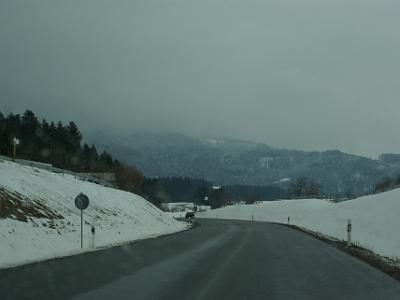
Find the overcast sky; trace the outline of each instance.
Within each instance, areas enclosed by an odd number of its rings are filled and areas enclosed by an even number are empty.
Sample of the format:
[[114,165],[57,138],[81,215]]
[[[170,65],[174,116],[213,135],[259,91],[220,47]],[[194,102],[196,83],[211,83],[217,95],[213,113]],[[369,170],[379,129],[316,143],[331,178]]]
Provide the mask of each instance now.
[[278,147],[312,150],[338,149],[348,152],[375,157],[382,152],[400,152],[400,1],[342,0],[242,0],[101,0],[35,1],[1,0],[0,5],[0,111],[22,113],[27,107],[46,119],[75,120],[85,131],[108,128],[125,133],[134,130],[174,131],[195,135],[228,136],[263,142]]

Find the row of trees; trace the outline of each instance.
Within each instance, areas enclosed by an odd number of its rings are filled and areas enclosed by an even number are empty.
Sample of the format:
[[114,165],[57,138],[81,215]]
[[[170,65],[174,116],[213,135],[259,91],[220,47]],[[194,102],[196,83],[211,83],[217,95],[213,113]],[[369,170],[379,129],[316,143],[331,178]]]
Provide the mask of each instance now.
[[295,181],[291,184],[291,186],[289,190],[289,194],[290,196],[295,198],[306,197],[319,197],[321,193],[321,185],[317,182],[315,180],[304,177],[300,177]]
[[7,156],[12,156],[13,150],[13,142],[14,136],[20,140],[17,152],[19,158],[37,161],[51,164],[56,167],[69,170],[76,172],[94,173],[95,172],[112,172],[116,174],[116,181],[118,188],[136,193],[140,193],[144,182],[144,177],[142,173],[133,166],[126,165],[113,158],[108,152],[104,151],[99,153],[94,145],[82,144],[82,135],[78,127],[73,121],[65,125],[61,122],[56,123],[47,121],[45,118],[40,122],[32,111],[28,110],[21,116],[18,114],[10,114],[6,116],[0,112],[0,154]]
[[321,192],[321,185],[314,180],[304,177],[299,178],[291,184],[289,190],[285,191],[278,187],[262,186],[254,186],[230,185],[217,188],[213,187],[212,183],[204,180],[189,178],[172,177],[170,178],[145,178],[142,187],[142,194],[158,205],[164,202],[192,202],[201,205],[207,205],[214,209],[224,206],[230,203],[241,202],[248,204],[252,204],[258,201],[271,201],[288,197],[295,198],[320,197]]
[[0,154],[8,156],[12,156],[13,146],[13,137],[20,139],[20,144],[18,147],[18,158],[29,159],[46,163],[50,163],[56,167],[67,169],[78,172],[106,172],[112,170],[118,165],[118,161],[114,160],[110,154],[105,151],[99,154],[95,146],[86,144],[81,145],[82,141],[82,135],[78,127],[74,122],[69,122],[66,126],[61,122],[56,123],[47,121],[45,118],[40,122],[32,111],[28,110],[21,116],[18,114],[11,114],[4,116],[0,111]]
[[389,189],[394,188],[400,186],[400,176],[399,176],[395,178],[386,177],[384,178],[376,184],[375,188],[375,192],[383,192]]
[[247,204],[252,204],[258,201],[271,201],[286,198],[288,193],[279,187],[275,186],[259,186],[237,185],[227,185],[223,187],[229,201],[234,202],[244,202]]
[[[229,185],[218,188],[214,188],[212,183],[204,180],[186,177],[170,177],[166,178],[145,178],[142,190],[144,194],[156,200],[157,203],[168,202],[192,202],[201,205],[208,205],[214,208],[220,207],[229,203],[240,202],[242,201],[251,204],[257,201],[268,201],[285,198],[287,193],[278,187],[262,186]],[[207,196],[208,200],[204,200]]]
[[167,178],[145,178],[142,187],[142,194],[146,197],[152,200],[155,204],[160,204],[164,202],[192,202],[198,204],[209,205],[208,202],[204,202],[204,198],[208,195],[209,190],[212,185],[210,182],[204,180],[185,177],[169,177]]

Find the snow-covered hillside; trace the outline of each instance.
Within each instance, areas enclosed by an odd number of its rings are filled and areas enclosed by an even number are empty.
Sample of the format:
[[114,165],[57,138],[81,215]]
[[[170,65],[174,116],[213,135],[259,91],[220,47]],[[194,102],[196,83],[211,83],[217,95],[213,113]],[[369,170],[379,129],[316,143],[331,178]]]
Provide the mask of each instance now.
[[90,198],[90,205],[84,212],[84,251],[88,251],[91,225],[96,228],[95,244],[96,248],[109,246],[126,242],[175,232],[185,229],[186,225],[173,219],[142,198],[134,194],[75,179],[72,175],[57,174],[43,170],[0,160],[0,267],[6,267],[49,258],[63,256],[81,252],[80,247],[80,211],[74,206],[74,200],[77,195],[82,192]]
[[286,200],[270,202],[265,202],[260,204],[231,206],[198,214],[197,217],[202,217],[236,219],[250,220],[254,214],[254,220],[287,223],[289,215],[290,217],[290,223],[337,238],[341,240],[345,240],[347,236],[346,225],[347,227],[347,219],[351,219],[352,223],[352,239],[361,245],[383,256],[394,258],[400,258],[400,189],[396,189],[385,193],[368,196],[336,204],[323,200],[315,199],[293,200]]

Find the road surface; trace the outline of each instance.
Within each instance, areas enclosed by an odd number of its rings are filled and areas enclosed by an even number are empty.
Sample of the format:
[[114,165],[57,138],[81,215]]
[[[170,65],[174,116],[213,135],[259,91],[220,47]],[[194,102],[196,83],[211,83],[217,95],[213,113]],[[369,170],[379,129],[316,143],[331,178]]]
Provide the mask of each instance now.
[[18,268],[0,271],[0,299],[6,299],[143,299],[279,299],[400,299],[400,283],[376,269],[306,234],[281,225],[256,222],[221,220],[198,220],[200,226],[185,232],[160,238],[148,240],[106,250],[24,266]]

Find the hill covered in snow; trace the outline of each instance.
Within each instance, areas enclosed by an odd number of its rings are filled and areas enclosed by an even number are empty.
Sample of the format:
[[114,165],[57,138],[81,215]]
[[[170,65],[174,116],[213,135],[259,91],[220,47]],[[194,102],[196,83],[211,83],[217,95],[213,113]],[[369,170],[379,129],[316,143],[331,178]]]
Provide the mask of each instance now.
[[[81,181],[70,175],[57,174],[37,168],[17,164],[0,160],[0,267],[12,266],[35,261],[78,253],[88,250],[91,233],[91,226],[95,226],[95,247],[99,248],[180,231],[185,229],[186,225],[173,219],[139,196],[131,193],[105,187],[92,183]],[[74,200],[81,191],[90,198],[90,205],[84,212],[84,250],[80,250],[80,211],[75,207]]]
[[364,197],[339,203],[333,203],[328,201],[317,199],[287,200],[268,202],[252,205],[241,205],[231,206],[197,214],[200,217],[251,220],[253,215],[255,220],[282,223],[286,224],[290,215],[290,223],[317,232],[342,240],[347,239],[347,220],[351,218],[352,226],[352,238],[354,242],[380,255],[396,259],[400,259],[400,237],[399,233],[400,223],[400,188],[387,192]]

